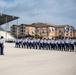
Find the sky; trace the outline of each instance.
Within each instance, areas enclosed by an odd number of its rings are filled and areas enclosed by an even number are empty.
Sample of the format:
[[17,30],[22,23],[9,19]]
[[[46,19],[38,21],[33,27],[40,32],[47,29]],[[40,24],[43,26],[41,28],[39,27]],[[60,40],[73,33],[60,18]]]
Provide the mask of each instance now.
[[[75,27],[76,27],[76,0],[0,0],[0,13],[3,13],[12,15],[20,17],[18,22],[20,23],[18,24],[27,24],[38,23],[38,22],[42,23],[46,23],[56,25],[67,25],[65,24],[71,25]],[[14,21],[9,24],[11,25],[16,24],[16,21]]]

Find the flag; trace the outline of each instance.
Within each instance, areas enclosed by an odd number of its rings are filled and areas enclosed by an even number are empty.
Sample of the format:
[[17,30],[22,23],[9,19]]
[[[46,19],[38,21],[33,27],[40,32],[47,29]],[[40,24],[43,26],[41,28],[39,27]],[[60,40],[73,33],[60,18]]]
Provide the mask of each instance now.
[[32,34],[34,34],[34,32],[32,30]]
[[66,30],[64,28],[64,32],[66,32]]
[[46,33],[48,34],[49,32],[47,29]]
[[60,33],[63,31],[59,30],[59,34]]
[[35,32],[39,32],[38,28],[37,30],[36,28]]
[[58,30],[58,28],[55,28],[55,30]]
[[40,30],[40,35],[42,35],[42,32]]
[[52,29],[52,33],[54,31],[53,27]]
[[50,33],[51,31],[49,28],[48,32]]
[[44,33],[46,32],[42,31],[43,34],[46,34]]

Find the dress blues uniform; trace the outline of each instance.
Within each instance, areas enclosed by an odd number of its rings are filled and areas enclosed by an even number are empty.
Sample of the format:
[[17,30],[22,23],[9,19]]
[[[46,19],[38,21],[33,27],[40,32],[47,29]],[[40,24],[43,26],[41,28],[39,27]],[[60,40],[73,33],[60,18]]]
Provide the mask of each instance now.
[[37,49],[37,40],[35,39],[33,40],[34,44],[33,42],[34,46],[34,49]]
[[64,50],[65,52],[65,40],[63,38],[61,41],[61,46],[62,52]]
[[30,43],[31,45],[30,40],[30,39],[28,39],[28,48],[30,48]]
[[25,48],[25,40],[23,38],[22,43],[22,48]]
[[46,44],[47,46],[46,39],[43,39],[43,50],[45,48],[46,50]]
[[51,50],[50,49],[50,39],[48,39],[46,40],[47,46],[46,45],[47,49]]
[[33,39],[31,39],[30,42],[30,49],[33,48],[34,48]]
[[15,48],[18,48],[19,46],[19,39],[16,39],[15,42]]
[[60,39],[56,42],[58,42],[58,50],[61,50],[61,40]]
[[70,47],[70,40],[68,39],[66,39],[65,43],[66,41],[66,51],[69,51]]
[[4,41],[3,36],[1,36],[0,43],[0,47],[1,55],[4,55],[3,48],[4,50]]
[[19,39],[19,48],[22,47],[22,39]]
[[55,40],[52,39],[51,42],[51,49],[55,50],[54,49],[55,45],[54,46]]
[[25,47],[28,47],[27,37],[24,41],[25,43]]
[[57,49],[58,47],[57,46],[57,40],[55,40],[55,45],[54,49],[58,50]]
[[75,39],[71,40],[71,47],[70,51],[74,51],[75,40],[73,40]]
[[36,39],[37,43],[37,49],[39,49],[40,45],[40,39]]
[[50,49],[52,49],[52,40],[50,38]]
[[42,48],[43,50],[43,39],[41,39],[40,42],[39,49],[41,49]]
[[76,50],[76,39],[75,41],[75,52]]

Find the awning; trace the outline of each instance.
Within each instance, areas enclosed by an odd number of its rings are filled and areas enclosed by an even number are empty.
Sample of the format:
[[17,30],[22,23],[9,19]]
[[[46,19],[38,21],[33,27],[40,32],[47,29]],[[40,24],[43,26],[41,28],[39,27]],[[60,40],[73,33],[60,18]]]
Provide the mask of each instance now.
[[14,20],[19,18],[20,17],[9,15],[0,13],[0,25],[5,24],[7,20],[7,23]]

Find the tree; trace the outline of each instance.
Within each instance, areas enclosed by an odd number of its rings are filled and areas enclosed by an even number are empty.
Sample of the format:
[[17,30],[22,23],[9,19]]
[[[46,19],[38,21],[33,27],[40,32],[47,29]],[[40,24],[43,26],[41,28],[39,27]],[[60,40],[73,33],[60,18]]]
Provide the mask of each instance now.
[[17,38],[17,35],[15,34],[11,35],[15,38]]
[[39,36],[38,34],[35,34],[35,35],[36,40]]
[[34,37],[37,39],[39,38],[40,39],[44,38],[42,37],[44,36],[40,36],[37,34],[36,33]]
[[42,39],[43,37],[44,36],[39,36],[39,39]]
[[30,36],[33,38],[36,36],[32,35]]
[[63,37],[64,36],[60,35],[59,34],[58,39],[62,39]]

